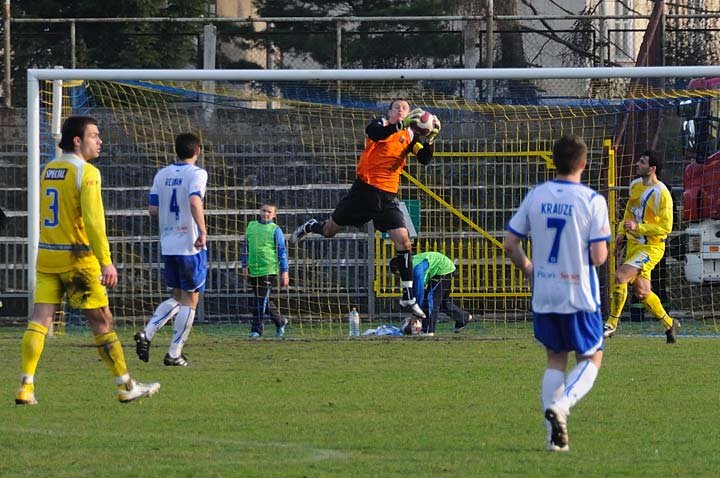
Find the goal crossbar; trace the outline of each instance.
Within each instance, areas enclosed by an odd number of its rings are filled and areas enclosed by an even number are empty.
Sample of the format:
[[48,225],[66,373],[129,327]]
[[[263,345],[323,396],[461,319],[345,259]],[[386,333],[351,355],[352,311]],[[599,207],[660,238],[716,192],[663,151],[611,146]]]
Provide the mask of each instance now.
[[578,79],[631,78],[695,77],[716,76],[720,75],[720,66],[686,66],[682,67],[645,67],[557,68],[443,69],[341,69],[325,70],[317,69],[283,70],[194,70],[178,69],[156,70],[134,69],[113,70],[93,69],[28,69],[28,83],[39,80],[173,80],[200,81],[204,80],[245,81],[275,80],[279,81],[298,80],[491,80]]

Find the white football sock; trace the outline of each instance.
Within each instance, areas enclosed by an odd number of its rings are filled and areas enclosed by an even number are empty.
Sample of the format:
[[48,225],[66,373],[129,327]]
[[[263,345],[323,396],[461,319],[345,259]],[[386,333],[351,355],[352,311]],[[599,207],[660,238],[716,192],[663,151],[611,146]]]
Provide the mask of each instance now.
[[117,377],[115,377],[116,384],[118,385],[122,385],[126,383],[130,380],[130,375],[128,374],[124,374],[124,375]]
[[557,402],[558,406],[569,413],[569,410],[587,394],[591,390],[598,375],[598,369],[593,363],[588,360],[581,360],[568,375],[565,388],[561,398]]
[[150,341],[152,340],[157,331],[176,315],[179,309],[179,303],[175,299],[171,297],[160,304],[147,324],[146,323],[145,332],[146,338]]
[[[542,380],[541,391],[541,401],[543,412],[551,405],[561,397],[565,388],[565,378],[564,373],[560,370],[548,368],[546,369]],[[551,427],[549,422],[545,420],[547,435],[547,439],[549,442],[551,431]]]
[[181,355],[183,346],[189,336],[195,316],[195,309],[190,308],[189,306],[180,306],[177,316],[174,323],[173,338],[168,352],[171,357],[176,358]]

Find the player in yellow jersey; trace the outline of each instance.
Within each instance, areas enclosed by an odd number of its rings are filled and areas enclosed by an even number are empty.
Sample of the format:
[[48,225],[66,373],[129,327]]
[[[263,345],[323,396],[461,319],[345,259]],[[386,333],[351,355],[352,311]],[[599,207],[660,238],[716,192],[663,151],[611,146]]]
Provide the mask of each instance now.
[[159,390],[160,383],[143,384],[133,380],[128,373],[123,350],[116,333],[105,287],[115,288],[118,280],[117,272],[112,262],[106,231],[99,170],[88,162],[99,156],[102,143],[96,121],[88,116],[74,116],[66,119],[62,126],[59,146],[63,154],[47,164],[42,173],[40,187],[40,233],[34,308],[22,341],[22,367],[21,386],[16,395],[16,404],[32,405],[37,403],[34,387],[34,377],[48,330],[65,294],[71,307],[82,310],[94,337],[99,355],[115,377],[119,402],[129,402],[153,394]]
[[651,289],[651,271],[664,255],[666,238],[672,229],[673,217],[673,202],[669,190],[658,178],[663,164],[661,156],[656,151],[644,151],[635,164],[638,177],[630,185],[630,194],[622,222],[618,226],[616,241],[616,247],[619,252],[627,243],[624,263],[617,269],[611,294],[609,318],[604,327],[604,337],[611,337],[617,329],[620,316],[628,295],[627,284],[631,283],[636,296],[664,327],[668,344],[676,343],[680,323],[669,316],[662,305],[659,298]]

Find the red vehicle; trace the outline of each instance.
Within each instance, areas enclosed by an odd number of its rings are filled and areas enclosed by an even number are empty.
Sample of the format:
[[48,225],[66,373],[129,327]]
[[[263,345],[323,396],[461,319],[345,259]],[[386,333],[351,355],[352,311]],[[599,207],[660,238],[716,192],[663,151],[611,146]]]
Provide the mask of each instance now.
[[720,134],[720,78],[702,78],[691,80],[687,89],[704,90],[717,90],[718,94],[684,100],[678,106],[678,114],[684,118],[682,130],[684,156],[692,162],[684,170],[683,187],[683,220],[694,223],[686,229],[685,277],[688,281],[696,283],[720,281]]

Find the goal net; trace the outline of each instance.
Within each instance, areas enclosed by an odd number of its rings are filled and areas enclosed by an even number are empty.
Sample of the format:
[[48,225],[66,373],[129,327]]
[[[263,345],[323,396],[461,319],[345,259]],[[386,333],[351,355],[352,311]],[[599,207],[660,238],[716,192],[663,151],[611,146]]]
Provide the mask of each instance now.
[[[715,174],[711,155],[718,151],[718,83],[690,81],[694,77],[720,76],[720,69],[694,68],[385,71],[147,71],[31,70],[29,77],[29,281],[32,294],[37,220],[37,181],[40,167],[55,155],[60,121],[72,114],[87,114],[98,118],[104,149],[96,164],[101,169],[108,233],[121,284],[110,293],[112,311],[120,324],[139,328],[167,296],[157,226],[147,213],[148,193],[155,171],[174,161],[173,140],[181,131],[199,134],[204,146],[199,164],[210,174],[205,204],[209,236],[209,275],[196,322],[223,333],[248,334],[251,291],[242,279],[240,260],[248,222],[257,219],[262,202],[271,201],[279,207],[276,221],[287,237],[308,218],[326,219],[354,181],[356,163],[363,148],[365,127],[372,118],[384,115],[392,98],[408,98],[412,106],[428,110],[440,117],[443,127],[436,144],[435,160],[426,167],[410,157],[399,193],[417,232],[413,252],[438,251],[453,259],[457,269],[452,280],[452,302],[475,317],[462,337],[510,337],[531,335],[530,286],[504,255],[501,245],[507,222],[531,186],[553,177],[551,145],[563,132],[581,135],[589,146],[589,165],[583,180],[608,198],[613,228],[622,217],[634,163],[644,149],[657,149],[667,158],[662,178],[674,193],[676,215],[665,258],[653,273],[653,285],[669,312],[681,320],[685,333],[717,334],[715,299],[720,272],[718,241],[712,228],[720,213],[707,204],[718,187],[696,181],[696,194],[685,189],[686,166],[694,164],[706,179]],[[287,244],[291,286],[273,290],[273,300],[290,323],[289,337],[339,336],[348,334],[347,315],[354,306],[361,314],[362,330],[402,322],[398,284],[387,269],[394,252],[393,244],[370,225],[360,229],[345,229],[332,240],[313,235],[296,245]],[[662,334],[662,326],[640,308],[630,294],[624,313],[623,333]],[[601,271],[605,311],[608,304],[608,285],[617,264],[613,257]],[[439,335],[453,335],[453,317],[440,314]]]

